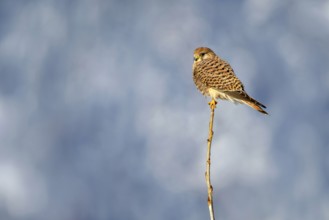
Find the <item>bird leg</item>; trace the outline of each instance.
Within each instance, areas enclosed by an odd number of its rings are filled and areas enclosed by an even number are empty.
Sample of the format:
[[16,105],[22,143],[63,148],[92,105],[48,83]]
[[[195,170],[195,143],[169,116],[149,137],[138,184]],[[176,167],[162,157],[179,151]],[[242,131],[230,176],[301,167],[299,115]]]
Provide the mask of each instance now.
[[215,109],[216,107],[217,101],[214,99],[213,99],[208,103],[211,109]]

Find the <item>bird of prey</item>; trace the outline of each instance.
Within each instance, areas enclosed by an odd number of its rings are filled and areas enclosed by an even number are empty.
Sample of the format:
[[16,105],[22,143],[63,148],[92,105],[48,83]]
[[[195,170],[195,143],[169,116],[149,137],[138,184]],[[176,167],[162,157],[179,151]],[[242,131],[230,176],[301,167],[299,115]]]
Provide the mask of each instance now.
[[193,77],[196,87],[200,90],[202,94],[206,96],[210,96],[213,100],[220,99],[232,101],[232,102],[245,104],[258,111],[264,114],[269,114],[262,108],[267,108],[259,102],[248,95],[244,89],[244,87],[240,80],[238,79],[229,63],[223,60],[214,53],[210,48],[204,47],[200,47],[194,50]]

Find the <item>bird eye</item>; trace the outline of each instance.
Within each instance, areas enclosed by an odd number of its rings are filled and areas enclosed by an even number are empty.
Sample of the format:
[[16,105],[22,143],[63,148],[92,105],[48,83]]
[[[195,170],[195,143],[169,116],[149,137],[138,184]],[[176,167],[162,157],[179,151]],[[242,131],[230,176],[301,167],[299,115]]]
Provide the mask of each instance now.
[[203,57],[205,54],[206,53],[201,53],[199,54]]

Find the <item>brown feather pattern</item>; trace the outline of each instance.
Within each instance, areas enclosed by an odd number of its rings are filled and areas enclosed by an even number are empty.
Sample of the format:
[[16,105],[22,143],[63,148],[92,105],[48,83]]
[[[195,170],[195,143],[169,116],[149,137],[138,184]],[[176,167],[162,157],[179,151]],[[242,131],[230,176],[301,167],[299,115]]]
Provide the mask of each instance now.
[[242,82],[238,79],[229,63],[223,60],[214,53],[211,49],[204,47],[199,47],[194,52],[194,58],[195,60],[193,64],[193,79],[196,85],[203,95],[210,96],[216,99],[219,98],[226,100],[230,100],[234,102],[244,103],[258,111],[264,114],[268,113],[262,108],[267,108],[259,102],[248,95],[245,91]]

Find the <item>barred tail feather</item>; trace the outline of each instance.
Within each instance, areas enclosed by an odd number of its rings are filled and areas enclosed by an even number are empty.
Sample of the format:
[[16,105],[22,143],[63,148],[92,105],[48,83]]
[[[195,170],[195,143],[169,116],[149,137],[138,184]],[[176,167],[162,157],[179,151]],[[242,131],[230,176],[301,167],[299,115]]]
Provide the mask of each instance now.
[[247,105],[256,110],[264,114],[268,115],[268,114],[262,107],[266,108],[265,106],[260,103],[259,103],[255,100],[257,102],[248,101],[250,102],[244,101],[242,102],[246,104],[247,104]]
[[242,103],[243,103],[260,112],[267,115],[269,114],[262,108],[266,108],[266,106],[256,100],[252,98],[244,91],[225,91],[225,94],[229,95],[231,97],[236,101]]

